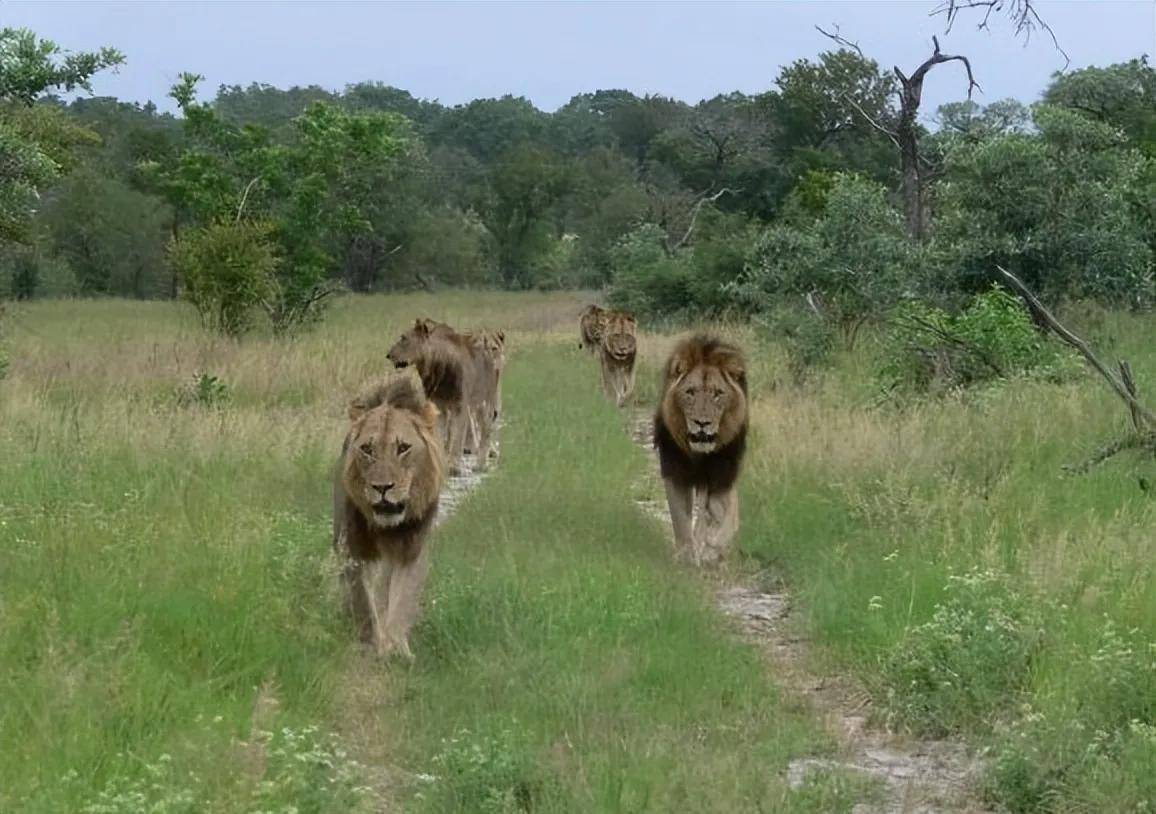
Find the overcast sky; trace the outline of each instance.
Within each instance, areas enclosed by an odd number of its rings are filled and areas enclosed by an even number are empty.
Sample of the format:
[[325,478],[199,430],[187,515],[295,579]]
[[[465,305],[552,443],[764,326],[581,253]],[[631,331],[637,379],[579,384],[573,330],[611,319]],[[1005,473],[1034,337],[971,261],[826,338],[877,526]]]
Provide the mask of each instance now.
[[[1024,46],[1005,17],[993,18],[989,32],[976,31],[977,11],[962,14],[951,34],[943,37],[943,19],[928,16],[935,0],[854,0],[850,2],[475,2],[470,3],[278,2],[63,2],[0,0],[0,26],[25,26],[73,51],[112,45],[125,52],[127,63],[117,74],[101,74],[94,83],[95,93],[172,107],[165,95],[181,70],[204,74],[206,94],[221,84],[267,83],[282,87],[313,84],[333,89],[361,80],[378,80],[448,104],[509,93],[526,96],[542,109],[554,110],[576,93],[611,87],[667,95],[691,102],[733,90],[754,93],[769,89],[782,66],[832,47],[812,26],[839,24],[843,33],[886,68],[897,65],[908,73],[930,53],[932,35],[939,33],[944,52],[968,54],[983,92],[976,100],[984,103],[1010,96],[1033,102],[1064,60],[1044,34]],[[1037,0],[1036,4],[1071,58],[1071,67],[1102,65],[1156,52],[1156,0]],[[966,87],[962,66],[955,62],[932,71],[925,87],[924,110],[963,97]]]

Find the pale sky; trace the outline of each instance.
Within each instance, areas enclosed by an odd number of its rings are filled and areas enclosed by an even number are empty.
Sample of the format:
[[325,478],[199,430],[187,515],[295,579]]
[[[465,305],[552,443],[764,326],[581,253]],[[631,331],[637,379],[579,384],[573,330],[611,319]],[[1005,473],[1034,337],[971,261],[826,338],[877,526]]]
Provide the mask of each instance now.
[[[935,0],[884,0],[763,2],[411,2],[65,2],[0,0],[0,26],[27,27],[73,51],[113,45],[125,53],[128,63],[116,74],[101,74],[94,82],[95,93],[172,107],[165,95],[182,70],[204,74],[203,94],[212,96],[218,84],[268,83],[280,87],[315,84],[334,90],[361,80],[377,80],[449,105],[508,93],[526,96],[542,109],[554,110],[576,93],[619,87],[641,94],[655,92],[691,102],[733,90],[755,93],[769,89],[782,66],[833,46],[812,27],[836,24],[887,70],[895,64],[908,73],[931,53],[931,36],[938,33],[944,52],[969,55],[983,92],[975,98],[981,104],[1010,96],[1033,102],[1064,61],[1044,34],[1024,45],[1007,18],[993,17],[989,32],[977,32],[978,12],[964,12],[950,35],[943,36],[943,19],[929,16]],[[1071,68],[1109,64],[1156,52],[1156,0],[1037,0],[1036,4],[1071,57]],[[925,86],[924,111],[965,96],[966,82],[961,64],[953,63],[933,69]]]

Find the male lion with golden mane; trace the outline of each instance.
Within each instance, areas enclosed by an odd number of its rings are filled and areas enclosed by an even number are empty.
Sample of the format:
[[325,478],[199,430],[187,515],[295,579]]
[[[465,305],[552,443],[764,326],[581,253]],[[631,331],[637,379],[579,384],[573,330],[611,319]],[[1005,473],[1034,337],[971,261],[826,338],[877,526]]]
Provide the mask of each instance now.
[[581,312],[579,326],[580,330],[579,349],[585,348],[591,353],[596,353],[600,347],[603,321],[606,311],[598,306],[590,304]]
[[745,448],[748,423],[746,365],[742,352],[735,346],[713,337],[698,335],[680,342],[669,357],[663,376],[662,399],[654,421],[654,444],[657,450],[673,528],[677,555],[699,565],[723,559],[739,526],[738,497],[736,485]]
[[604,391],[608,397],[615,400],[617,406],[622,407],[634,390],[634,370],[637,346],[636,331],[636,321],[633,315],[619,311],[605,311],[601,317],[600,358]]
[[427,319],[418,319],[412,328],[404,333],[387,353],[388,360],[399,370],[412,366],[416,369],[427,398],[435,404],[442,417],[441,432],[451,474],[459,474],[461,470],[461,459],[470,427],[471,409],[479,398],[474,356],[469,342],[457,334],[450,326]]
[[333,546],[346,560],[342,573],[347,593],[347,602],[361,640],[372,644],[380,656],[397,653],[412,660],[407,636],[418,615],[420,598],[430,565],[426,539],[434,521],[444,477],[442,445],[436,431],[438,410],[411,376],[399,376],[369,388],[349,404],[350,425],[338,463],[334,487]]

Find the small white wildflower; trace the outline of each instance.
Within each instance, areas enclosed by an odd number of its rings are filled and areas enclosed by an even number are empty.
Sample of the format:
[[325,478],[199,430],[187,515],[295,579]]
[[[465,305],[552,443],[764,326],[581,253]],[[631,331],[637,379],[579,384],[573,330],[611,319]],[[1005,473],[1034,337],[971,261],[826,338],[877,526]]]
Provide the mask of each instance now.
[[877,611],[883,608],[882,596],[876,595],[870,598],[868,602],[867,609],[870,611]]

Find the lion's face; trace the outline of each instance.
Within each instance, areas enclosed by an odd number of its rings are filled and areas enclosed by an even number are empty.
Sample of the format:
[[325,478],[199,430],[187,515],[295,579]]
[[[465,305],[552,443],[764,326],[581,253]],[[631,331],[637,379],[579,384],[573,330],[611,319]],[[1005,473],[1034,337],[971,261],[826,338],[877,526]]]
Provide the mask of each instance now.
[[699,367],[687,374],[676,386],[676,397],[686,423],[687,441],[691,450],[698,453],[711,453],[718,447],[720,430],[723,417],[732,407],[736,397],[741,395],[719,370],[714,368]]
[[613,314],[606,318],[601,333],[602,343],[611,356],[621,359],[634,355],[636,349],[636,322],[634,318],[626,315],[618,314]]
[[671,356],[665,376],[664,396],[660,412],[663,423],[679,445],[689,452],[700,454],[711,454],[732,443],[744,430],[748,421],[745,364],[741,351],[736,347],[709,337],[699,336],[680,343]]
[[426,484],[419,482],[423,476],[428,477],[431,471],[441,471],[431,439],[432,423],[437,414],[435,409],[427,417],[384,405],[366,412],[356,420],[352,428],[347,453],[345,476],[346,491],[368,521],[383,529],[397,526],[408,520],[420,518],[429,509]]
[[396,369],[403,369],[416,362],[428,344],[431,333],[428,321],[418,319],[413,328],[403,333],[387,354],[387,359],[393,364]]

